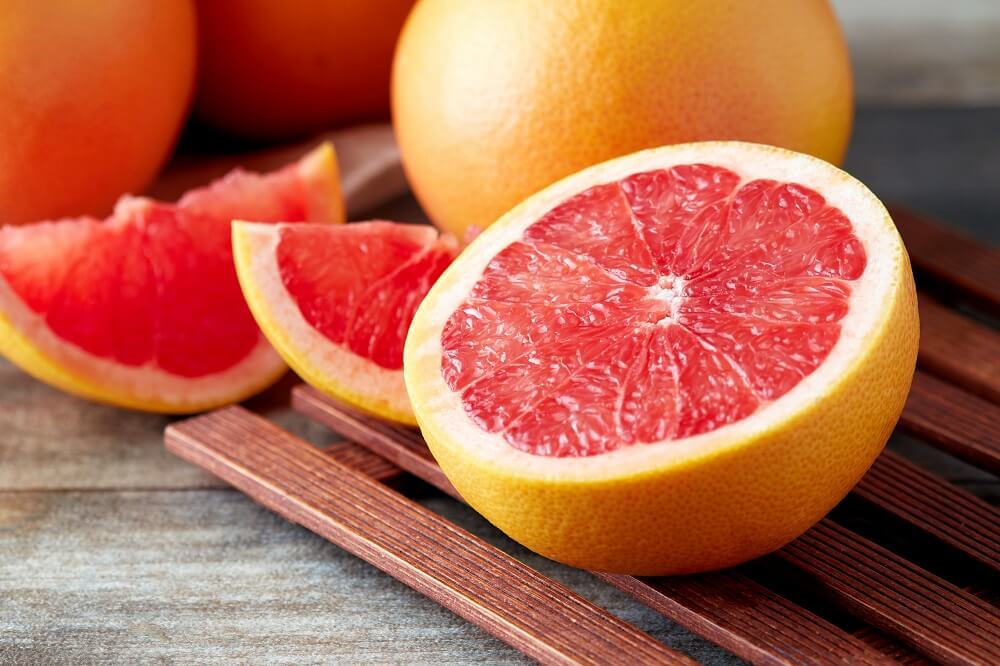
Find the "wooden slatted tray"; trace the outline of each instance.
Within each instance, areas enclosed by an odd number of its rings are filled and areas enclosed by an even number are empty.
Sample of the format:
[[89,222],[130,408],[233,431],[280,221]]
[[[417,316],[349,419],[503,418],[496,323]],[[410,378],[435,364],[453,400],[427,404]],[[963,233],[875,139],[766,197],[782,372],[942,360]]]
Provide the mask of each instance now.
[[[886,451],[842,504],[806,534],[774,554],[733,570],[688,577],[642,578],[593,572],[657,612],[756,664],[913,663],[1000,664],[1000,514],[995,508],[893,452]],[[304,385],[292,390],[294,408],[341,434],[347,440],[322,451],[243,407],[231,407],[171,425],[164,435],[168,449],[224,479],[260,503],[355,554],[542,663],[690,663],[690,659],[402,495],[389,481],[407,472],[462,501],[434,461],[419,434],[359,414]],[[991,473],[1000,472],[1000,334],[983,321],[1000,313],[1000,253],[904,210],[892,210],[909,249],[922,291],[919,368],[898,428]],[[965,306],[977,307],[986,317],[969,316]]]

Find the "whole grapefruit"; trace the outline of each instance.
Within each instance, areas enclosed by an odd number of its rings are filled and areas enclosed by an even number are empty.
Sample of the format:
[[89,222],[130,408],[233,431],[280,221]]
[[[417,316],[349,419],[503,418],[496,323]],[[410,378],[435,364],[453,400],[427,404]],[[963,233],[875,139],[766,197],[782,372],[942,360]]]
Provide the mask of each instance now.
[[262,139],[300,135],[345,122],[388,115],[391,62],[398,34],[414,0],[305,0],[294,2],[275,2],[271,0],[203,0],[198,3],[199,35],[199,78],[196,112],[205,122],[237,135]]
[[150,3],[125,0],[42,2],[15,0],[5,3],[0,19],[0,224],[84,214],[106,215],[120,194],[141,191],[148,185],[168,155],[186,113],[194,83],[195,51],[195,15],[191,0],[159,0]]
[[598,0],[471,2],[463,0],[420,0],[405,25],[396,54],[393,78],[393,117],[406,172],[419,200],[437,225],[461,235],[470,225],[481,229],[526,196],[583,167],[647,147],[706,139],[735,139],[777,145],[838,163],[843,157],[852,122],[852,85],[848,54],[840,27],[828,3],[821,0],[769,0],[758,2],[659,0],[613,3]]

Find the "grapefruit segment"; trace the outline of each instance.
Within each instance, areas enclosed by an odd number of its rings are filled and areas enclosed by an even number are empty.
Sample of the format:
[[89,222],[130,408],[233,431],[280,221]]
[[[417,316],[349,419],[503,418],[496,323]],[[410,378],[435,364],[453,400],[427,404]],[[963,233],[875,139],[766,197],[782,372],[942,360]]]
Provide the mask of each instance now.
[[510,212],[476,239],[445,273],[417,312],[406,345],[404,374],[417,419],[440,466],[471,505],[515,539],[543,554],[576,566],[639,574],[683,573],[725,567],[775,549],[813,525],[854,485],[877,455],[902,409],[916,357],[917,323],[912,278],[904,248],[883,206],[863,185],[821,160],[778,149],[734,141],[656,148],[593,167],[547,188]]
[[261,329],[289,365],[308,383],[328,394],[368,412],[398,422],[416,425],[402,377],[403,343],[417,305],[457,253],[457,243],[451,235],[440,236],[432,227],[373,221],[334,227],[325,225],[265,225],[243,222],[233,224],[234,257],[242,291]]
[[31,374],[71,393],[108,403],[152,411],[191,412],[241,399],[265,387],[283,373],[283,364],[259,332],[241,296],[232,263],[229,228],[232,217],[252,214],[269,221],[344,221],[334,151],[328,144],[280,171],[265,175],[236,171],[210,186],[189,192],[174,205],[131,196],[122,197],[109,219],[83,218],[0,229],[0,352]]

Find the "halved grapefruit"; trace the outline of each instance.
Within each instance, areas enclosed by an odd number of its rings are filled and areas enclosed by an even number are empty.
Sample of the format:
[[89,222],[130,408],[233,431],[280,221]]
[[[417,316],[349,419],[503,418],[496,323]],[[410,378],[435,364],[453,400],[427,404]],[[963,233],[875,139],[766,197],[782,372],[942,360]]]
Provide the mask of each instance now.
[[509,212],[471,244],[435,284],[415,316],[405,347],[405,380],[416,416],[433,453],[460,494],[489,520],[525,546],[559,561],[593,569],[651,575],[688,573],[727,567],[774,550],[809,528],[842,498],[878,455],[903,407],[916,359],[918,323],[911,269],[901,240],[885,208],[861,183],[821,160],[775,148],[738,142],[713,142],[652,149],[598,165],[550,186]]
[[380,417],[407,424],[416,424],[403,382],[403,342],[417,306],[457,252],[457,241],[450,235],[439,236],[433,227],[373,221],[333,227],[326,225],[270,225],[238,222],[233,225],[234,256],[241,287],[252,313],[274,347],[301,378],[323,392]]
[[135,409],[173,413],[198,411],[244,398],[274,382],[286,368],[257,329],[240,293],[231,257],[230,226],[233,217],[251,217],[264,221],[343,221],[344,213],[333,146],[324,145],[294,164],[264,176],[238,170],[205,188],[191,190],[174,205],[126,195],[108,219],[83,218],[0,229],[0,352],[31,375],[54,386],[86,398]]

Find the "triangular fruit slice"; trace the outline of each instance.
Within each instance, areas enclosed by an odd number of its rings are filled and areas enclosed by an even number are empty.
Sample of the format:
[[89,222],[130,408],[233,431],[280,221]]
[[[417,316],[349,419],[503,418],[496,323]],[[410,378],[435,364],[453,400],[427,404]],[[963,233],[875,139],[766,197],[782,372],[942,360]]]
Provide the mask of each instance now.
[[913,281],[905,249],[885,208],[862,184],[824,161],[776,148],[744,143],[715,142],[668,147],[637,153],[583,171],[549,187],[512,210],[472,242],[432,289],[414,319],[405,347],[405,380],[420,427],[441,467],[465,499],[510,536],[544,555],[576,566],[636,574],[676,574],[726,567],[773,550],[805,531],[836,504],[876,458],[902,409],[914,368],[918,331]]
[[264,176],[238,170],[204,188],[191,190],[174,205],[137,197],[122,197],[109,219],[83,218],[0,229],[0,352],[24,370],[47,383],[83,397],[125,407],[171,413],[193,412],[242,399],[273,383],[286,368],[259,331],[242,298],[232,264],[230,230],[232,218],[251,217],[264,221],[307,221],[342,222],[345,217],[335,156],[331,145],[323,145],[294,164]]
[[237,222],[233,226],[234,253],[240,285],[260,328],[289,365],[307,382],[319,390],[370,413],[402,423],[415,424],[402,376],[402,349],[416,307],[457,253],[457,243],[451,235],[441,236],[430,226],[371,221],[333,227],[325,225],[272,225]]

